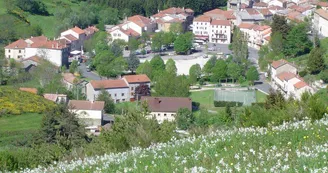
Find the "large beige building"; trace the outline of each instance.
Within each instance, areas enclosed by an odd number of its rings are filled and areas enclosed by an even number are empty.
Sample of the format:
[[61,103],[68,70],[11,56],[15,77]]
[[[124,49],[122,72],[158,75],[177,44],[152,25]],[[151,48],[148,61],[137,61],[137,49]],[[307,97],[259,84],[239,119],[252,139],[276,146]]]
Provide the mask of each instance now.
[[314,24],[314,28],[318,33],[320,35],[326,37],[328,37],[328,11],[327,11],[323,9],[319,9],[315,11],[314,15],[313,24]]
[[240,31],[244,32],[246,35],[248,39],[248,46],[258,49],[260,49],[261,46],[267,43],[267,41],[270,37],[271,33],[271,27],[267,25],[260,25],[248,23],[242,23],[238,26],[240,29]]

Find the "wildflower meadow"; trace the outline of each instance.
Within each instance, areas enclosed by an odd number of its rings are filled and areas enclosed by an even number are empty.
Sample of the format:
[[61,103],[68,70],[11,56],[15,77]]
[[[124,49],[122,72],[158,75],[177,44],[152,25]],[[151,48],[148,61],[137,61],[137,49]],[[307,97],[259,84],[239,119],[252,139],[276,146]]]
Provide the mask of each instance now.
[[134,148],[126,152],[107,154],[100,156],[77,159],[71,162],[59,162],[47,167],[40,167],[33,169],[26,169],[21,172],[110,172],[214,172],[328,172],[328,118],[326,115],[323,119],[312,122],[308,120],[284,123],[279,126],[269,126],[266,128],[255,127],[245,128],[236,128],[229,130],[220,130],[214,131],[206,135],[202,135],[197,137],[193,136],[181,139],[172,139],[170,142],[154,144],[147,148]]

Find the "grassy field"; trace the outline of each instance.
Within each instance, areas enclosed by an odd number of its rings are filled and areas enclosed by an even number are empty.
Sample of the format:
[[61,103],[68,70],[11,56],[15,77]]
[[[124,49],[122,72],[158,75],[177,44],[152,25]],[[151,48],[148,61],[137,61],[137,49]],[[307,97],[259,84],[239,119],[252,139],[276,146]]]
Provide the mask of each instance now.
[[0,117],[0,147],[5,146],[12,143],[14,141],[19,139],[23,139],[27,136],[39,129],[41,124],[42,116],[41,114],[32,113],[28,113],[26,114],[16,115],[4,116]]
[[48,168],[37,168],[34,172],[137,172],[326,172],[328,163],[328,134],[326,129],[328,126],[328,118],[311,123],[310,120],[298,122],[286,123],[280,126],[265,128],[244,128],[226,129],[215,131],[206,135],[194,136],[177,140],[173,139],[167,143],[154,144],[148,148],[135,148],[127,152],[106,154],[102,156],[86,158],[83,160],[77,160],[70,163],[62,162]]
[[256,98],[257,102],[261,103],[265,102],[267,95],[266,94],[262,92],[257,90],[256,93]]

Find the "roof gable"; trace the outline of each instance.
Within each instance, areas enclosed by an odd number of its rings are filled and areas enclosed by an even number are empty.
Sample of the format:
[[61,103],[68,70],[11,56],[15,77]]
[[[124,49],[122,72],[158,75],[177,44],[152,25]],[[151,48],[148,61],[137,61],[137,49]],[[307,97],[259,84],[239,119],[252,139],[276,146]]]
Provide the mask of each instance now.
[[93,101],[77,100],[70,100],[68,104],[68,107],[69,105],[70,109],[83,110],[96,110],[101,111],[105,108],[104,107],[105,102],[103,101]]
[[129,83],[141,83],[150,82],[150,80],[147,75],[143,74],[139,74],[141,75],[125,75],[123,78]]
[[148,107],[151,112],[176,112],[181,108],[186,108],[191,111],[192,109],[192,101],[190,98],[180,97],[153,97],[143,96],[142,98],[141,96],[141,101],[145,101],[148,103]]
[[103,89],[107,89],[124,88],[128,88],[128,87],[127,83],[123,80],[119,79],[115,80],[94,80],[90,81],[90,83],[95,90]]

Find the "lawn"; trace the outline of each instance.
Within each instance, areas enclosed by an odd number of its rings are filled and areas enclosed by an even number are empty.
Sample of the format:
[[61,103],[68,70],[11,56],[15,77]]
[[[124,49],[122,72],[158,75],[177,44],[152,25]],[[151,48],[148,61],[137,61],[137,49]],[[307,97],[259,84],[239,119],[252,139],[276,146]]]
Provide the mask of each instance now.
[[56,26],[55,27],[56,22],[56,18],[53,16],[46,16],[34,15],[30,15],[29,14],[28,19],[31,23],[31,24],[38,25],[42,28],[43,34],[51,39],[53,39],[56,34],[55,32]]
[[216,111],[222,110],[223,108],[218,107],[214,107],[214,102],[213,104],[214,96],[214,91],[212,90],[202,90],[204,91],[199,91],[191,92],[190,98],[191,98],[193,102],[199,102],[201,108],[205,108],[209,110]]
[[42,116],[41,114],[33,113],[25,113],[27,114],[16,115],[12,115],[4,116],[0,117],[0,147],[8,145],[12,143],[13,141],[26,138],[27,137],[31,134],[39,129],[41,124]]
[[266,94],[262,92],[257,90],[256,93],[256,98],[257,102],[261,103],[265,102],[267,95]]
[[121,102],[123,103],[119,103],[115,104],[115,106],[116,112],[122,114],[123,111],[126,110],[131,110],[136,111],[134,110],[139,110],[140,106],[140,103],[138,102]]

